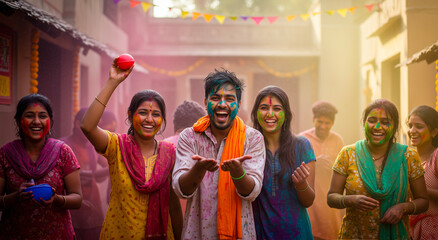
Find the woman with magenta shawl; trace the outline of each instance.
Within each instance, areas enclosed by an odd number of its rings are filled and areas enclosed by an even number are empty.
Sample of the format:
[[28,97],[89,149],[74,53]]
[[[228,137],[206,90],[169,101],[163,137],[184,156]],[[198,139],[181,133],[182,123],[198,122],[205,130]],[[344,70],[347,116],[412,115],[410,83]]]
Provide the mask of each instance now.
[[[343,220],[339,235],[339,239],[410,239],[408,215],[424,212],[428,206],[428,199],[424,177],[424,170],[421,164],[419,156],[415,150],[404,145],[397,143],[395,139],[399,125],[399,117],[397,109],[393,103],[384,99],[378,99],[368,105],[363,114],[363,122],[366,139],[359,141],[352,145],[346,146],[341,150],[334,164],[331,185],[326,199],[330,207],[339,208],[346,208],[346,214]],[[412,193],[410,198],[408,192]]]
[[97,152],[106,157],[109,167],[111,186],[110,202],[99,239],[180,239],[182,227],[182,214],[179,200],[170,185],[171,181],[170,176],[175,160],[175,146],[169,142],[156,140],[155,136],[164,123],[164,129],[166,122],[165,102],[159,93],[152,90],[143,90],[134,95],[128,109],[128,118],[131,124],[127,134],[118,134],[101,129],[98,125],[99,121],[112,94],[119,84],[123,82],[132,71],[133,67],[127,70],[121,70],[116,65],[117,57],[112,64],[109,78],[104,87],[87,110],[81,124],[83,132],[94,146]]
[[[68,209],[77,209],[81,207],[82,197],[79,175],[79,164],[71,149],[64,142],[48,137],[53,123],[53,115],[50,102],[44,95],[32,94],[22,98],[18,103],[15,118],[18,129],[17,135],[21,138],[4,145],[0,150],[0,209],[2,213],[0,224],[0,239],[76,239]],[[39,184],[49,184],[52,188],[53,194],[49,200],[39,199],[35,201],[33,191],[23,192],[25,188]]]

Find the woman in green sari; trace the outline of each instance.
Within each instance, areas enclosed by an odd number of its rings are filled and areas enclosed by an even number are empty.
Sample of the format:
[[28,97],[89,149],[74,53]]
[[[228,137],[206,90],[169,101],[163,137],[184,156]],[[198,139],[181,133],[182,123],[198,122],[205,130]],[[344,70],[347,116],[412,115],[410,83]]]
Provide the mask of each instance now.
[[399,124],[399,117],[397,109],[393,103],[384,99],[378,99],[370,104],[363,112],[363,122],[366,138],[343,148],[339,154],[334,164],[331,185],[327,198],[328,206],[335,208],[347,208],[339,234],[339,239],[410,239],[408,215],[424,212],[428,207],[428,200],[424,177],[424,170],[421,164],[419,156],[415,150],[404,145],[397,143],[395,138]]

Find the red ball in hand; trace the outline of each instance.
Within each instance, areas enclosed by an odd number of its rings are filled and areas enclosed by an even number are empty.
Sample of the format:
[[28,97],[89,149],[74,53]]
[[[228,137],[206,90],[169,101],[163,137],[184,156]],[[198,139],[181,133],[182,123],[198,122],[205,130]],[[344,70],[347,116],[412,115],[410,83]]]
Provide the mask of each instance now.
[[135,61],[133,57],[129,54],[122,54],[118,57],[117,64],[117,65],[120,69],[125,70],[129,69],[134,63]]

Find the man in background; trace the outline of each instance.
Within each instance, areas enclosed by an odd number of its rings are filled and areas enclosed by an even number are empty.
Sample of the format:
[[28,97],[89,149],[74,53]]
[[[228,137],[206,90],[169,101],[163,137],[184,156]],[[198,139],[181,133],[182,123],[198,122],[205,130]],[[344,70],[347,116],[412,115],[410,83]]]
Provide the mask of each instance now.
[[339,209],[331,208],[327,205],[327,193],[330,186],[333,164],[336,159],[338,153],[344,145],[343,138],[337,133],[330,130],[334,124],[335,116],[338,111],[334,105],[326,101],[317,101],[312,107],[314,128],[309,129],[299,134],[307,138],[311,143],[316,157],[315,182],[315,193],[316,197],[312,206],[308,208],[309,217],[311,222],[314,239],[337,239],[341,224],[344,211]]
[[[198,103],[194,101],[189,100],[185,100],[184,102],[177,107],[173,115],[174,135],[165,139],[165,140],[170,142],[177,146],[178,139],[179,135],[185,128],[192,127],[195,122],[199,119],[207,114],[203,107]],[[186,205],[186,199],[181,199],[180,197],[180,202],[183,215],[184,216]]]

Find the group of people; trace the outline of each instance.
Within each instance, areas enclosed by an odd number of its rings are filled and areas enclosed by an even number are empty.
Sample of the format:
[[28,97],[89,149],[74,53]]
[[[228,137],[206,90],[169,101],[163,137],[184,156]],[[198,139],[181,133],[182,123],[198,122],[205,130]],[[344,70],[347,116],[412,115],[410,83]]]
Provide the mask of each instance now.
[[[182,118],[187,124],[175,126],[176,137],[160,141],[155,137],[166,128],[166,105],[161,95],[153,90],[142,90],[133,96],[127,112],[130,128],[126,134],[119,134],[100,125],[107,103],[115,90],[129,75],[133,67],[123,71],[116,66],[116,58],[111,67],[108,81],[89,107],[78,114],[74,126],[74,133],[80,128],[86,138],[74,138],[74,134],[63,141],[50,138],[53,115],[49,100],[42,95],[34,94],[23,97],[18,104],[15,116],[19,139],[8,143],[0,149],[0,239],[73,239],[99,234],[101,239],[368,239],[437,239],[438,187],[438,114],[432,107],[420,106],[412,111],[407,122],[411,148],[395,142],[400,122],[398,111],[394,104],[384,98],[373,101],[363,112],[364,139],[346,147],[339,135],[330,130],[335,120],[336,108],[328,102],[318,102],[312,107],[314,127],[295,136],[290,129],[293,115],[287,94],[279,87],[267,86],[258,93],[251,112],[252,127],[246,125],[237,115],[241,103],[243,84],[234,73],[224,70],[215,70],[205,78],[205,112],[200,109],[200,117],[189,121],[189,116],[199,107],[187,102],[193,108]],[[99,169],[104,169],[110,176],[110,202],[102,225],[92,226],[86,231],[74,233],[80,224],[87,225],[88,217],[73,228],[70,210],[86,207],[90,218],[103,218],[102,214],[92,212],[102,207],[89,204],[85,192],[92,192],[100,178]],[[35,201],[32,191],[24,191],[28,186],[49,183],[54,194],[49,200]],[[77,145],[90,144],[95,152],[79,152]],[[106,158],[106,163],[97,169],[96,152]],[[79,164],[78,157],[87,159]]]

